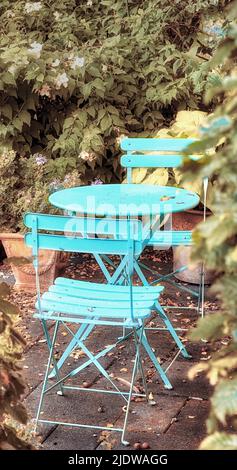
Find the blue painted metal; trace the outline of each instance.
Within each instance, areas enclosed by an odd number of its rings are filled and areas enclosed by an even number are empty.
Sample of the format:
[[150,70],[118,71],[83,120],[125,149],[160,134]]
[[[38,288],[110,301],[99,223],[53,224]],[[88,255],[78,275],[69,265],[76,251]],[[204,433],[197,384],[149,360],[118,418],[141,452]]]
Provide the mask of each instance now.
[[[51,419],[40,419],[44,395],[55,388],[59,389],[58,394],[63,395],[70,387],[65,385],[66,380],[74,376],[89,365],[94,365],[104,377],[108,380],[115,390],[114,392],[121,396],[127,404],[123,428],[115,428],[122,433],[122,443],[126,443],[125,436],[129,407],[133,393],[134,381],[139,368],[142,372],[144,386],[147,397],[145,379],[140,356],[140,345],[144,346],[146,351],[150,352],[148,344],[144,331],[144,320],[150,316],[152,310],[156,307],[157,299],[164,287],[160,286],[133,286],[133,280],[134,262],[136,254],[136,246],[143,243],[137,236],[137,225],[131,218],[126,219],[127,228],[126,232],[122,223],[122,234],[113,224],[113,231],[114,239],[98,238],[91,238],[91,227],[74,218],[71,225],[68,217],[56,216],[49,216],[41,214],[27,214],[25,218],[25,224],[33,230],[25,236],[26,244],[32,248],[37,281],[37,297],[35,317],[41,319],[49,351],[49,357],[42,389],[36,420],[36,424],[40,422],[69,425],[99,429],[104,427],[58,421]],[[100,284],[71,280],[64,278],[58,278],[45,294],[40,295],[38,264],[38,255],[41,248],[46,249],[88,251],[86,252],[101,254],[101,252],[124,254],[116,275],[111,276],[110,284]],[[118,344],[128,339],[133,334],[135,338],[135,357],[130,388],[129,392],[122,393],[98,360]],[[107,347],[96,355],[90,352],[84,342],[95,325],[108,325],[115,326],[120,325],[130,329],[130,334],[118,340],[116,344]],[[67,357],[75,348],[79,348],[89,357],[86,362],[63,377],[61,375],[61,369]],[[55,360],[54,349],[59,325],[63,325],[72,336],[72,340],[67,347],[59,361]],[[169,380],[155,356],[150,355],[166,387],[171,388]],[[112,285],[124,270],[126,273],[127,285]],[[55,320],[55,325],[52,340],[47,326],[48,320]],[[50,233],[41,233],[40,230],[58,232],[66,231],[65,235],[57,235]],[[70,328],[69,323],[81,324],[76,333]],[[48,387],[48,378],[56,378],[56,382]],[[96,226],[101,236],[101,226],[99,221]],[[53,361],[54,369],[50,372],[50,365]],[[88,239],[85,226],[90,232]],[[81,232],[78,237],[78,227]]]
[[[68,190],[60,191],[50,197],[50,201],[55,205],[68,211],[72,206],[73,200],[73,210],[88,214],[93,211],[98,215],[110,215],[137,216],[137,214],[148,215],[149,223],[142,228],[142,244],[140,248],[136,242],[134,246],[134,254],[137,259],[150,240],[156,225],[151,218],[154,213],[157,217],[157,211],[163,213],[180,211],[180,207],[185,208],[196,205],[199,200],[198,196],[191,192],[176,188],[164,187],[128,185],[124,186],[118,185],[104,185],[100,187],[89,187],[73,188]],[[94,254],[94,255],[105,276],[106,280],[111,284],[118,283],[124,283],[129,284],[129,274],[126,268],[129,263],[129,258],[124,256],[119,266],[115,270],[114,274],[111,276],[104,264],[101,253]],[[141,230],[137,230],[139,240]],[[143,283],[144,281],[140,273],[140,277]],[[165,242],[162,238],[159,242]],[[126,232],[128,239],[128,228]],[[137,265],[136,270],[139,270]],[[142,203],[142,210],[140,205]]]
[[128,154],[121,157],[121,165],[127,168],[154,168],[158,166],[161,168],[170,168],[177,167],[181,165],[183,161],[182,155],[159,155],[161,154],[151,155],[147,154],[147,155]]
[[[177,139],[173,138],[169,139],[151,138],[124,138],[121,143],[121,148],[128,153],[122,156],[121,163],[127,170],[127,183],[132,184],[132,169],[141,167],[154,168],[161,168],[165,167],[170,168],[180,166],[183,161],[183,157],[182,153],[190,144],[194,143],[196,139]],[[165,231],[161,230],[155,231],[153,229],[153,234],[147,242],[147,245],[159,248],[174,246],[188,246],[192,245],[192,231]],[[166,281],[175,286],[179,289],[187,291],[193,295],[198,297],[197,311],[199,312],[201,304],[201,313],[203,317],[204,293],[204,271],[203,266],[200,281],[199,292],[197,293],[192,290],[182,286],[171,279],[174,274],[187,268],[183,267],[178,270],[162,277],[158,271],[155,274],[159,277],[153,282],[159,282]],[[176,201],[176,206],[180,212],[185,210],[184,205],[181,201]],[[151,272],[150,268],[141,263],[140,266],[147,271]],[[195,159],[200,157],[190,152],[189,158]],[[204,180],[204,197],[206,193]],[[145,151],[145,155],[140,153]],[[171,212],[175,212],[172,207]],[[169,154],[164,155],[165,151]],[[204,212],[204,220],[205,218],[205,210]],[[187,202],[187,194],[186,199]]]
[[[70,233],[86,237],[90,236],[101,235],[113,236],[114,239],[127,239],[127,221],[123,219],[117,219],[106,217],[101,218],[91,217],[63,216],[54,217],[54,215],[31,213],[26,213],[24,216],[24,225],[32,230],[34,225],[37,220],[37,230],[54,231],[59,232]],[[135,227],[134,232],[134,240],[140,240],[142,229],[142,222],[138,219],[134,219],[133,223]]]
[[[39,234],[37,239],[39,248],[42,249],[46,249],[58,251],[62,251],[75,252],[86,253],[115,254],[121,254],[123,255],[127,253],[127,240],[115,240],[109,239],[73,237],[69,235],[66,237],[63,235],[57,235]],[[35,241],[34,237],[32,233],[27,233],[25,236],[25,242],[27,246],[31,247],[35,247]],[[140,241],[135,242],[135,252],[140,254],[142,247],[141,240]]]
[[139,152],[143,151],[145,152],[149,151],[172,152],[181,152],[187,148],[187,146],[196,141],[196,139],[182,138],[178,139],[172,138],[168,139],[156,138],[125,138],[121,142],[121,149],[131,153],[135,151]]
[[53,193],[49,198],[50,202],[57,207],[66,210],[89,215],[94,213],[97,216],[105,216],[132,217],[157,215],[183,211],[195,207],[199,202],[199,198],[196,193],[184,189],[166,186],[144,185],[131,184],[121,185],[103,185],[78,187],[67,189]]
[[150,246],[162,246],[160,247],[167,246],[182,246],[180,245],[188,246],[192,245],[192,232],[190,231],[172,231],[160,230],[155,232],[154,232],[149,240],[147,245]]

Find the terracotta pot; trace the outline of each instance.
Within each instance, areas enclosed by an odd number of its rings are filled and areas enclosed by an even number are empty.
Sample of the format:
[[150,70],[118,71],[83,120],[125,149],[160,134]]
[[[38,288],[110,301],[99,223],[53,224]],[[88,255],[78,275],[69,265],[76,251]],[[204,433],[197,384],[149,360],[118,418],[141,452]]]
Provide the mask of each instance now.
[[[187,269],[179,273],[175,274],[175,277],[181,281],[193,284],[199,284],[200,280],[201,267],[201,263],[194,263],[190,261],[192,246],[186,246],[188,247],[181,246],[183,247],[173,247],[173,269],[174,271],[179,269],[183,266],[188,265]],[[197,224],[203,221],[203,211],[195,210],[189,210],[187,211],[173,214],[172,221],[172,226],[173,230],[193,230]],[[213,279],[213,272],[205,269],[205,284],[210,284]],[[206,215],[210,215],[209,211]]]
[[[45,291],[53,282],[56,276],[59,267],[58,264],[60,260],[60,253],[50,250],[39,250],[39,264],[40,282],[41,292]],[[24,242],[24,235],[16,233],[0,233],[0,237],[7,257],[31,257],[32,253],[31,249],[27,247]],[[35,271],[32,262],[28,264],[17,265],[12,262],[11,266],[15,279],[15,288],[21,290],[32,292],[36,291],[35,280]]]

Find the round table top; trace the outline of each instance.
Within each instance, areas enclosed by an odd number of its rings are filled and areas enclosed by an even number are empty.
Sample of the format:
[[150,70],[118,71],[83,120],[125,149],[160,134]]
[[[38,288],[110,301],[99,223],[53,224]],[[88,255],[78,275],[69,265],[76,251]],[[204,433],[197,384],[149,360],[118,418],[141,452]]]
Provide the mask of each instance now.
[[102,185],[96,185],[76,187],[58,191],[50,195],[49,200],[51,204],[66,211],[101,216],[134,216],[155,215],[176,212],[180,212],[195,207],[199,202],[199,196],[194,192],[180,188],[166,186],[162,186],[139,184],[104,184]]

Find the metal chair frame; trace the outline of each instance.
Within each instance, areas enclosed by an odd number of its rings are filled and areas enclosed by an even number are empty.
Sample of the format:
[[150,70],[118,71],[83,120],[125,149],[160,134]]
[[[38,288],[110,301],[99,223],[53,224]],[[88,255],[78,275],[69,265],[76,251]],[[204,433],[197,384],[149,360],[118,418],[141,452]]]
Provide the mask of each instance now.
[[[177,139],[173,138],[169,139],[153,138],[124,138],[121,142],[121,149],[127,152],[121,159],[121,165],[127,169],[127,183],[132,183],[132,170],[135,168],[175,168],[181,166],[183,162],[183,153],[186,148],[196,140],[194,139]],[[140,268],[158,277],[151,283],[154,284],[164,281],[169,283],[179,289],[187,292],[197,298],[197,305],[196,310],[203,318],[204,314],[205,278],[204,264],[202,262],[198,292],[192,289],[174,281],[172,277],[177,273],[187,269],[186,265],[166,275],[161,275],[160,273],[139,261]],[[171,242],[171,246],[188,246],[192,245],[192,231],[171,231],[172,237]],[[149,241],[148,246],[162,247],[167,246],[167,232],[158,230]],[[208,184],[208,179],[206,176],[203,180],[204,208],[203,219],[205,222],[206,216],[206,207]],[[193,309],[193,307],[187,307],[163,306],[164,308],[175,309]],[[198,157],[190,154],[190,158],[195,159]],[[170,152],[164,156],[164,152]]]
[[[149,344],[144,330],[145,320],[149,318],[151,311],[155,309],[165,323],[181,352],[187,358],[188,354],[173,327],[159,303],[158,298],[163,286],[133,286],[132,281],[134,269],[140,274],[140,270],[136,258],[142,249],[142,241],[140,235],[134,236],[134,226],[141,223],[130,220],[124,220],[118,232],[116,222],[113,218],[111,233],[113,239],[101,238],[101,232],[96,229],[101,220],[97,218],[84,218],[65,216],[57,216],[30,213],[25,215],[24,224],[32,230],[24,236],[26,245],[32,248],[33,262],[36,274],[37,300],[35,317],[41,320],[49,352],[49,356],[36,418],[36,423],[59,424],[75,427],[84,427],[105,430],[109,429],[102,426],[73,423],[50,419],[41,419],[40,415],[45,394],[58,387],[58,394],[63,395],[66,390],[75,389],[81,391],[112,393],[120,395],[126,401],[126,410],[123,428],[111,428],[111,430],[122,432],[122,443],[126,444],[125,436],[129,410],[131,399],[134,394],[133,389],[138,370],[141,370],[145,394],[140,394],[148,399],[145,379],[140,356],[140,349],[141,345],[146,350],[166,388],[171,389],[172,385],[157,359]],[[106,276],[108,284],[98,284],[72,280],[64,278],[58,278],[45,294],[41,295],[40,288],[39,265],[39,249],[51,249],[62,251],[91,253],[96,256]],[[135,359],[133,368],[130,388],[128,392],[121,391],[98,360],[123,341],[128,340],[132,335],[134,339],[135,349]],[[84,343],[94,327],[108,325],[112,327],[122,327],[130,332],[121,337],[112,345],[105,348],[97,354],[92,354]],[[65,382],[76,375],[91,364],[97,367],[101,375],[107,379],[115,390],[85,389],[81,387],[66,385]],[[61,368],[72,351],[79,347],[88,356],[88,360],[62,377]],[[54,349],[60,324],[72,335],[72,339],[59,360],[55,358]],[[103,262],[101,255],[120,254],[122,261],[111,277]],[[126,285],[116,285],[117,280],[126,272]],[[80,325],[75,334],[70,327],[70,323]],[[55,322],[52,335],[47,322]],[[54,378],[56,382],[50,385],[48,383],[50,378]],[[52,362],[54,371],[49,371]],[[92,238],[92,233],[98,237]]]

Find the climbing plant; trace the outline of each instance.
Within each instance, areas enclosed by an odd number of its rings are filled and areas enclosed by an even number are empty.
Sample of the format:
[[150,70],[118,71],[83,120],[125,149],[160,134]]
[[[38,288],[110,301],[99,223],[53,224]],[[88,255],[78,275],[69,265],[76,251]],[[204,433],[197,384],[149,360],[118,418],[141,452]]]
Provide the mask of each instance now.
[[207,92],[206,103],[214,96],[219,99],[220,103],[208,125],[203,130],[203,137],[200,142],[193,145],[197,152],[205,152],[211,146],[216,148],[216,155],[206,153],[205,158],[195,162],[187,162],[184,168],[187,172],[185,177],[192,181],[195,177],[202,177],[206,176],[215,178],[215,189],[213,197],[213,215],[204,223],[200,224],[194,234],[195,245],[193,251],[193,257],[197,260],[204,260],[207,268],[213,269],[216,274],[216,279],[212,288],[220,302],[220,311],[209,315],[198,323],[198,327],[190,334],[193,340],[205,339],[212,342],[219,340],[219,350],[213,354],[209,361],[200,364],[191,371],[191,377],[201,370],[205,372],[210,382],[214,387],[214,392],[211,399],[211,410],[207,425],[208,436],[201,445],[201,449],[237,449],[237,301],[237,168],[236,164],[237,144],[237,25],[236,20],[237,4],[232,12],[233,24],[226,29],[227,36],[221,43],[211,65],[219,67],[223,78]]
[[208,62],[222,35],[222,26],[225,16],[223,12],[231,0],[199,0],[192,2],[185,0],[148,0],[43,0],[35,2],[20,0],[3,0],[0,5],[0,145],[14,150],[22,157],[32,154],[44,159],[44,182],[51,180],[52,176],[62,179],[73,171],[77,172],[78,183],[90,181],[94,178],[100,178],[104,181],[120,177],[117,140],[122,133],[151,133],[175,115],[178,109],[202,107],[202,95],[207,80],[211,82],[212,74],[208,67]]

